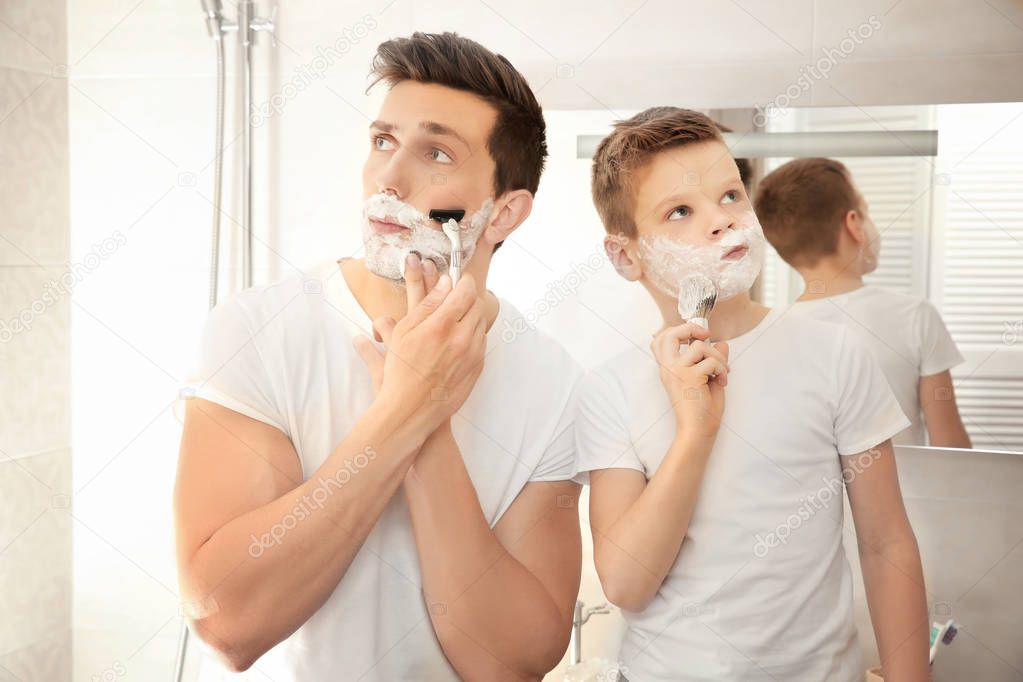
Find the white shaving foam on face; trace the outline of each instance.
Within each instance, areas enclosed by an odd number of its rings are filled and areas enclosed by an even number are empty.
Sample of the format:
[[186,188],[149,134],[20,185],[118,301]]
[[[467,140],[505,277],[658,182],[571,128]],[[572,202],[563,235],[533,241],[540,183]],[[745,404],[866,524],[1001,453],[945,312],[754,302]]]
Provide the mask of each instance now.
[[[717,287],[717,300],[726,300],[749,289],[762,269],[765,253],[765,240],[762,229],[754,213],[748,210],[739,217],[734,228],[718,241],[712,244],[698,246],[679,241],[663,234],[638,239],[638,254],[643,266],[644,274],[657,289],[674,298],[679,297],[681,280],[687,275],[697,273],[707,276]],[[721,257],[731,249],[744,244],[749,248],[740,260],[726,260]]]
[[[363,216],[363,234],[366,266],[373,273],[398,282],[403,279],[403,261],[410,251],[418,252],[423,259],[434,260],[440,272],[446,272],[450,264],[451,242],[439,223],[391,194],[378,193],[368,198],[364,203]],[[462,247],[462,262],[464,267],[472,256],[493,209],[493,200],[488,198],[477,211],[459,222]],[[370,218],[399,224],[410,229],[394,234],[379,234],[370,223]]]

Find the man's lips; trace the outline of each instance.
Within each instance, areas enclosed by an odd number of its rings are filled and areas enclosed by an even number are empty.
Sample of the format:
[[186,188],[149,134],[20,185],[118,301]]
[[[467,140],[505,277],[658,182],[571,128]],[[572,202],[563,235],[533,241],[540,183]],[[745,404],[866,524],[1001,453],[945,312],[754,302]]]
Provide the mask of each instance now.
[[380,234],[396,234],[409,229],[403,225],[385,220],[379,220],[374,218],[370,218],[369,221],[375,231]]
[[727,260],[739,260],[745,256],[748,251],[748,245],[739,245],[734,247],[733,247],[722,256],[722,259]]

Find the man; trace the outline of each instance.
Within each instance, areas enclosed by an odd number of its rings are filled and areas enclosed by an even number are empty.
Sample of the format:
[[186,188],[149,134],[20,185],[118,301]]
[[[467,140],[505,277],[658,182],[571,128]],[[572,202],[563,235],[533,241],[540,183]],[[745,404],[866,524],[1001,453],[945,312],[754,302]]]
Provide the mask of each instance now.
[[[537,680],[558,663],[568,643],[581,562],[569,399],[580,370],[558,344],[532,329],[504,344],[495,331],[520,314],[484,287],[493,251],[528,217],[546,155],[545,126],[540,107],[524,79],[504,58],[457,34],[418,34],[379,45],[372,74],[391,87],[368,134],[363,217],[365,258],[333,260],[298,277],[246,290],[212,311],[189,384],[195,392],[186,412],[176,493],[179,574],[192,628],[231,671],[253,667],[278,682],[344,680]],[[455,286],[446,272],[452,258],[448,237],[427,214],[431,209],[461,209],[462,274]]]
[[755,205],[766,237],[782,258],[802,275],[805,287],[793,308],[801,313],[846,325],[872,350],[911,425],[892,439],[897,444],[968,448],[972,445],[957,408],[950,369],[964,361],[938,312],[928,300],[864,284],[863,277],[876,269],[880,256],[881,237],[869,214],[867,203],[845,166],[837,160],[822,158],[801,158],[784,164],[765,177],[759,186]]

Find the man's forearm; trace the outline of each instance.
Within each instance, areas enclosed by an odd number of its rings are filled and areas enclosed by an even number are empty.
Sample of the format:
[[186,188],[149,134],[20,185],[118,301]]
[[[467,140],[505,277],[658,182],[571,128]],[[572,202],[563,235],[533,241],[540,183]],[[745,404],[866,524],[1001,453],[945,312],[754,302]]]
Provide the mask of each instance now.
[[712,442],[702,441],[694,442],[679,438],[674,442],[640,496],[616,522],[600,530],[598,567],[606,590],[615,594],[614,604],[635,611],[641,610],[656,593],[678,555],[696,504]]
[[302,625],[329,597],[400,484],[423,437],[420,427],[375,403],[307,481],[268,504],[240,516],[217,530],[192,556],[182,587],[186,607],[200,637],[220,652],[233,668],[243,669]]
[[929,623],[923,575],[918,548],[911,531],[908,538],[879,547],[860,547],[861,565],[871,617],[886,682],[925,682],[928,677]]
[[464,680],[539,679],[560,660],[567,642],[566,619],[543,584],[505,549],[485,519],[476,492],[449,427],[443,427],[426,440],[405,480],[405,492],[410,509],[423,579],[423,587],[432,622],[446,656]]

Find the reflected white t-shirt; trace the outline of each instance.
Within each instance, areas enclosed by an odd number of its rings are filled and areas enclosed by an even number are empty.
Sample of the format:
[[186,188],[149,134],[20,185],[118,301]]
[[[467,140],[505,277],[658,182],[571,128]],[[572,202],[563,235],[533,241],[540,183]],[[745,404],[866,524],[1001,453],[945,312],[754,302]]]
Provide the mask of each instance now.
[[[209,315],[187,386],[194,394],[276,427],[291,439],[300,459],[304,480],[310,477],[358,421],[373,399],[371,375],[351,344],[357,334],[372,336],[371,322],[348,288],[337,263],[332,260],[276,283],[247,289],[219,303]],[[445,657],[432,628],[422,593],[417,550],[404,493],[396,492],[331,596],[297,631],[262,656],[249,671],[232,676],[209,655],[203,657],[200,680],[242,679],[302,682],[429,680],[458,680],[458,676]],[[520,313],[501,298],[498,316],[488,333],[485,366],[469,398],[452,419],[452,429],[487,520],[493,528],[528,482],[568,480],[573,476],[574,452],[569,401],[582,370],[555,340],[519,321]]]
[[[676,559],[654,599],[642,612],[623,612],[627,627],[620,653],[624,676],[637,682],[696,681],[828,680],[832,682],[861,682],[863,675],[853,618],[851,572],[842,546],[843,484],[839,455],[862,454],[909,425],[872,355],[842,326],[819,321],[776,307],[751,331],[730,340],[730,371],[721,426],[711,452],[687,534]],[[575,430],[581,483],[593,469],[630,468],[652,477],[675,437],[676,419],[650,348],[633,348],[592,371],[579,384]]]
[[800,312],[820,319],[848,325],[868,347],[878,361],[904,413],[910,418],[911,427],[893,438],[893,443],[903,445],[927,445],[927,436],[919,400],[919,378],[949,370],[964,361],[934,305],[924,299],[866,284],[859,289],[825,298],[797,302],[792,305]]

